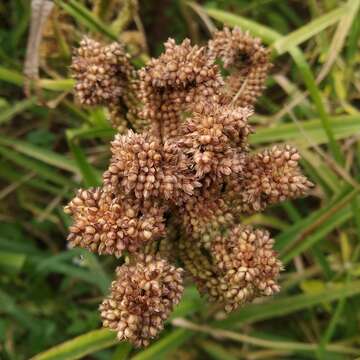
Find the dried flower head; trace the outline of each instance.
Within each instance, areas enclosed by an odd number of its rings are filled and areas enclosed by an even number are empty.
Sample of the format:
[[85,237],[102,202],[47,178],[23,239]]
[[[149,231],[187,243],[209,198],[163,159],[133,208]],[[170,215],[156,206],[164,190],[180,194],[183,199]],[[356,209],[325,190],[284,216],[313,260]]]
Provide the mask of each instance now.
[[214,263],[226,287],[222,286],[219,287],[218,295],[220,298],[215,300],[225,303],[225,310],[228,312],[232,311],[242,304],[250,301],[256,297],[265,295],[268,296],[280,290],[276,280],[282,267],[281,262],[277,259],[275,251],[273,249],[274,240],[270,238],[270,234],[266,231],[258,229],[254,231],[251,227],[234,226],[228,234],[219,236],[215,238],[212,244],[211,252]]
[[298,163],[300,156],[296,149],[288,145],[281,147],[275,146],[262,152],[249,155],[246,159],[246,163],[242,175],[242,179],[233,179],[229,187],[229,191],[228,195],[233,199],[234,204],[240,207],[242,212],[252,212],[264,210],[268,206],[285,200],[299,197],[305,195],[313,185],[301,172]]
[[208,103],[198,103],[192,115],[183,127],[183,136],[181,142],[185,153],[193,159],[197,177],[202,178],[206,173],[220,178],[234,173],[236,174],[242,171],[244,160],[244,155],[243,151],[246,144],[246,140],[250,130],[247,120],[252,113],[251,109],[245,108],[234,108],[231,106],[221,106]]
[[248,33],[236,28],[232,31],[226,28],[222,31],[215,32],[213,40],[209,40],[209,54],[222,60],[225,68],[233,70],[226,81],[226,85],[225,92],[229,98],[235,97],[237,106],[248,106],[253,105],[265,87],[265,83],[268,71],[271,67],[269,60],[269,50],[262,46],[260,40],[252,37]]
[[[101,254],[128,255],[125,264],[118,268],[116,280],[112,284],[110,295],[100,307],[104,326],[116,331],[120,340],[128,340],[137,346],[146,346],[161,330],[164,322],[180,299],[182,291],[182,270],[176,264],[181,264],[200,290],[209,300],[219,302],[228,313],[259,296],[267,296],[279,291],[277,280],[281,267],[268,231],[238,225],[242,214],[262,210],[281,201],[305,195],[313,184],[301,173],[299,165],[300,154],[291,146],[276,146],[257,153],[250,152],[248,137],[253,130],[247,121],[253,112],[253,105],[263,89],[267,73],[270,68],[268,52],[256,39],[238,29],[216,32],[207,46],[194,46],[186,39],[179,46],[170,38],[165,44],[165,51],[158,59],[151,59],[143,69],[135,71],[119,44],[101,45],[88,39],[82,43],[74,60],[73,69],[77,82],[76,92],[82,102],[88,104],[103,104],[107,106],[114,125],[119,132],[111,144],[111,158],[109,168],[104,172],[102,188],[81,190],[65,209],[74,219],[68,239],[71,246],[81,246]],[[222,59],[224,67],[230,71],[230,75],[222,77],[217,59]],[[125,132],[126,124],[131,124],[132,130]]]
[[131,72],[131,68],[126,54],[121,44],[117,43],[113,43],[107,46],[103,46],[98,42],[89,38],[85,38],[80,44],[72,63],[72,69],[74,77],[77,81],[76,88],[76,93],[80,102],[86,105],[108,104],[117,102],[124,90],[125,84]]
[[116,272],[117,276],[116,280],[112,282],[110,296],[104,300],[100,307],[100,311],[104,326],[116,331],[119,340],[128,340],[137,347],[148,345],[151,339],[157,336],[159,332],[163,329],[164,321],[167,319],[173,308],[180,300],[183,291],[182,280],[182,269],[174,267],[165,260],[148,255],[149,256],[139,256],[135,264],[125,264],[117,268]]
[[70,229],[68,240],[72,247],[79,246],[101,254],[113,254],[118,257],[121,256],[124,250],[132,252],[136,251],[147,242],[154,240],[165,233],[165,228],[164,209],[158,203],[145,201],[141,202],[136,199],[124,198],[115,195],[100,188],[85,190],[79,190],[76,197],[65,207],[65,212],[73,216],[74,222]]
[[243,304],[250,301],[259,296],[268,296],[280,290],[276,280],[282,267],[281,262],[277,259],[275,251],[272,249],[274,242],[267,231],[234,225],[226,234],[215,236],[209,246],[204,246],[194,239],[183,237],[180,242],[180,253],[185,266],[198,286],[200,291],[207,296],[209,300],[223,304],[225,311],[230,312],[236,309]]
[[162,161],[162,154],[161,145],[157,139],[146,133],[138,134],[130,131],[125,135],[116,135],[115,139],[112,143],[111,150],[113,155],[108,169],[104,174],[104,183],[105,187],[114,192],[122,192],[126,194],[132,194],[138,199],[146,199],[151,196],[156,197],[159,195],[159,188],[162,175],[160,165]]
[[178,135],[179,128],[184,119],[186,112],[191,110],[195,104],[201,100],[208,99],[214,102],[219,101],[219,97],[220,89],[224,84],[214,60],[207,55],[205,47],[192,46],[188,39],[184,40],[181,45],[177,45],[173,39],[169,39],[165,44],[165,52],[157,59],[152,59],[148,65],[139,72],[140,84],[140,97],[143,102],[144,106],[141,112],[140,116],[150,119],[154,133],[159,137],[164,140]]
[[188,195],[192,195],[195,188],[200,186],[195,177],[194,172],[189,169],[191,163],[189,158],[185,156],[180,147],[176,143],[166,142],[163,146],[156,137],[146,132],[138,135],[130,130],[126,135],[116,135],[111,147],[112,155],[109,168],[104,174],[104,186],[108,191],[116,193],[124,193],[133,196],[137,199],[171,199],[176,202],[178,202]]

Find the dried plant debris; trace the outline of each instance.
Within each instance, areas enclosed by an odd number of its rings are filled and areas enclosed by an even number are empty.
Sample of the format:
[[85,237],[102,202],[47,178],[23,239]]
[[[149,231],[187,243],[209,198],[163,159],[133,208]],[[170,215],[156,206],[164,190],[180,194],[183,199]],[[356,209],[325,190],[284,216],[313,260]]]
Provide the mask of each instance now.
[[31,84],[29,83],[33,80],[37,81],[39,77],[40,57],[40,47],[44,28],[49,17],[53,9],[54,5],[53,1],[45,0],[31,0],[31,14],[30,29],[28,37],[24,67],[25,82],[24,89],[27,96],[30,96]]
[[[132,128],[124,134],[117,121],[112,122],[119,132],[111,144],[112,155],[108,169],[104,172],[102,188],[80,190],[65,209],[74,219],[68,239],[71,246],[79,246],[101,254],[126,255],[126,263],[117,269],[117,279],[112,283],[110,295],[100,307],[103,325],[117,332],[120,340],[127,339],[136,346],[146,346],[161,330],[172,309],[181,298],[183,268],[209,300],[220,303],[228,313],[259,296],[267,296],[280,291],[276,281],[282,266],[273,249],[274,242],[267,231],[238,225],[239,214],[264,210],[268,205],[305,195],[312,185],[301,172],[298,163],[301,155],[291,146],[276,146],[258,153],[249,152],[248,136],[253,131],[248,121],[253,112],[253,105],[263,89],[267,73],[271,66],[268,51],[254,38],[238,29],[217,31],[207,47],[194,46],[186,39],[179,46],[170,38],[165,44],[165,51],[159,58],[150,60],[147,66],[137,71],[132,66],[128,56],[120,44],[103,45],[90,39],[83,40],[73,60],[72,68],[76,81],[76,95],[83,104],[92,105],[101,104],[107,106],[114,118],[127,119]],[[231,73],[223,79],[218,63],[219,58]]]

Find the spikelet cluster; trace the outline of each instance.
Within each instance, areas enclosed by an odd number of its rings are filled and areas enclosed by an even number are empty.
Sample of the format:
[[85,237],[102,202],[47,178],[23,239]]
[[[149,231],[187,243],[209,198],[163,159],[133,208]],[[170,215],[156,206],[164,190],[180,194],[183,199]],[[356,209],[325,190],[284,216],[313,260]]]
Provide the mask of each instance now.
[[178,46],[173,39],[169,39],[165,44],[165,52],[157,59],[152,59],[146,67],[139,72],[140,84],[140,98],[144,105],[140,115],[141,116],[151,121],[153,126],[153,131],[160,139],[165,140],[179,135],[179,128],[186,116],[186,112],[189,112],[200,100],[207,99],[211,102],[218,102],[220,90],[223,85],[223,81],[213,58],[209,58],[205,48],[191,45],[188,39],[185,40]]
[[231,312],[243,304],[250,301],[259,296],[268,296],[279,291],[276,280],[282,267],[273,248],[274,240],[270,236],[268,232],[260,229],[255,230],[250,227],[244,227],[240,225],[233,225],[223,234],[214,236],[210,245],[196,243],[188,238],[182,238],[180,242],[181,256],[187,268],[194,278],[201,292],[211,301],[223,304],[225,312]]
[[201,102],[196,105],[192,116],[183,126],[183,136],[181,143],[185,153],[193,159],[196,176],[200,178],[207,174],[220,178],[241,172],[243,167],[244,159],[243,151],[247,137],[250,132],[250,128],[247,122],[248,117],[252,114],[252,110],[248,108],[238,108],[236,109],[231,106],[222,106],[205,102]]
[[76,55],[73,60],[72,67],[75,79],[77,80],[76,89],[76,94],[80,102],[86,105],[109,104],[116,102],[123,92],[125,83],[131,72],[131,68],[127,57],[121,44],[117,43],[113,43],[107,46],[103,46],[98,42],[89,38],[85,38],[81,42]]
[[119,340],[128,340],[138,347],[143,346],[147,346],[152,338],[156,337],[159,332],[163,329],[164,321],[167,319],[173,308],[180,300],[183,291],[182,280],[182,270],[168,263],[168,261],[150,255],[138,256],[135,264],[126,264],[117,268],[116,273],[116,280],[112,282],[110,296],[104,300],[100,307],[100,311],[103,321],[104,326],[116,331]]
[[[226,28],[222,31],[216,32],[213,39],[209,41],[209,55],[222,59],[225,69],[231,69],[232,71],[227,80],[225,91],[227,97],[235,99],[235,103],[240,106],[252,106],[264,89],[268,72],[271,67],[269,60],[269,50],[263,47],[259,39],[251,37],[248,33],[236,28],[232,31]],[[240,96],[237,95],[241,92]]]
[[244,227],[237,225],[232,228],[229,234],[217,236],[212,243],[211,254],[217,270],[222,275],[218,276],[223,279],[223,286],[217,291],[221,301],[225,303],[225,310],[228,312],[232,311],[242,304],[250,301],[256,297],[261,296],[268,296],[279,291],[279,287],[275,281],[281,269],[281,264],[277,257],[273,248],[274,240],[270,236],[268,232],[260,229],[253,230],[251,227]]
[[136,74],[132,66],[129,61],[129,56],[122,45],[116,42],[109,45],[104,45],[90,38],[84,38],[80,43],[79,47],[75,52],[71,67],[73,75],[76,81],[75,92],[77,98],[81,104],[92,106],[97,105],[105,105],[108,107],[111,124],[120,132],[126,131],[127,123],[126,119],[129,117],[133,118],[134,127],[139,127],[139,123],[133,115],[136,108],[136,97],[135,93],[136,85]]
[[280,147],[275,145],[270,149],[266,149],[262,152],[248,155],[244,167],[243,178],[240,182],[235,179],[229,182],[228,190],[228,196],[232,199],[233,206],[237,206],[241,212],[251,212],[262,211],[269,205],[302,196],[313,184],[302,174],[297,162],[300,160],[300,155],[296,149],[288,145]]
[[87,190],[79,190],[76,196],[65,208],[65,212],[73,216],[74,222],[70,229],[68,240],[71,247],[79,246],[100,254],[109,254],[120,257],[124,250],[134,252],[147,242],[160,237],[165,234],[165,224],[164,213],[165,209],[157,202],[144,201],[142,202],[128,197],[116,196],[114,193],[106,191],[102,188],[95,188]]
[[[192,45],[188,39],[178,45],[170,38],[165,44],[165,51],[159,58],[150,60],[144,68],[135,71],[121,44],[104,45],[86,38],[75,55],[72,68],[77,81],[76,94],[82,103],[90,105],[101,104],[107,106],[114,126],[119,131],[112,142],[110,164],[104,173],[102,187],[80,191],[64,210],[74,218],[67,241],[72,246],[79,246],[101,254],[120,256],[125,255],[125,263],[118,268],[108,296],[100,307],[103,325],[117,332],[119,340],[128,340],[136,346],[146,346],[161,330],[173,307],[179,302],[183,288],[182,284],[184,273],[196,284],[200,292],[210,300],[222,304],[225,311],[230,312],[259,296],[268,296],[280,290],[276,280],[282,267],[273,248],[274,241],[267,231],[239,225],[240,214],[264,210],[268,205],[305,195],[313,184],[302,174],[299,166],[300,154],[291,146],[275,146],[257,153],[250,152],[248,137],[254,131],[248,121],[253,112],[253,105],[263,89],[267,73],[270,67],[268,50],[256,39],[238,29],[217,31],[206,46]],[[222,77],[220,61],[231,74]],[[128,125],[132,128],[124,134],[124,127]]]

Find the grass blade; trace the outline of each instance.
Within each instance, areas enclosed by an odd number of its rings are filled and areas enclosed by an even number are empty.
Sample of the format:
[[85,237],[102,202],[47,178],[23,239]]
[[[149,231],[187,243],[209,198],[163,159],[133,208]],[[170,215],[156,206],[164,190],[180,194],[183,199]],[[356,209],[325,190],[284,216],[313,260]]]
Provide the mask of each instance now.
[[0,80],[3,81],[19,86],[23,86],[24,84],[24,79],[22,74],[14,70],[10,69],[0,66]]
[[34,96],[33,98],[22,100],[13,104],[10,105],[7,109],[3,110],[2,111],[0,115],[0,124],[2,124],[8,122],[14,117],[19,114],[27,110],[32,107],[36,104],[36,99]]
[[117,36],[112,30],[83,5],[79,2],[75,0],[70,0],[66,2],[62,0],[55,0],[56,3],[72,16],[89,29],[95,32],[99,32],[105,35],[112,40],[117,40]]
[[28,156],[33,158],[44,162],[55,167],[75,173],[78,173],[78,169],[75,163],[66,157],[49,150],[36,146],[24,141],[12,139],[9,139],[4,136],[0,136],[0,143]]
[[[294,123],[287,124],[281,124],[274,127],[258,128],[255,133],[250,136],[250,140],[252,144],[263,144],[280,141],[294,141],[300,144],[304,147],[308,147],[309,145],[308,140],[303,138],[303,135],[298,126]],[[345,115],[341,116],[329,117],[330,124],[336,139],[342,139],[352,135],[360,131],[360,115]],[[302,128],[315,144],[320,144],[326,143],[328,140],[320,119],[312,119],[302,123]]]
[[99,330],[94,330],[52,348],[31,358],[31,360],[73,360],[80,359],[95,352],[115,345],[117,341],[115,333],[110,331],[106,329],[101,329]]
[[3,272],[14,275],[20,272],[24,264],[26,257],[24,254],[19,254],[17,253],[0,251],[0,268]]
[[351,297],[360,294],[360,281],[353,281],[350,286],[344,285],[335,285],[324,290],[316,294],[302,294],[276,299],[271,299],[271,301],[261,304],[251,304],[230,315],[227,319],[217,321],[216,324],[222,327],[240,326],[245,323],[252,323],[258,321],[262,321],[267,319],[281,317],[324,303],[338,300],[343,297]]
[[231,27],[239,26],[247,30],[255,36],[261,38],[265,44],[271,44],[275,41],[281,38],[281,34],[267,27],[241,16],[235,15],[225,11],[216,9],[208,8],[204,8],[204,10],[208,15],[221,22]]
[[277,52],[279,56],[290,50],[294,47],[309,39],[323,30],[339,21],[347,12],[347,6],[341,6],[322,16],[317,18],[309,23],[296,30],[288,35],[281,38],[273,43],[272,46]]
[[72,79],[40,79],[38,83],[39,86],[43,89],[57,91],[71,91],[75,85],[75,81]]
[[68,143],[71,151],[74,157],[80,171],[83,177],[84,182],[87,187],[95,187],[101,185],[101,175],[88,161],[87,157],[84,153],[80,147],[71,140],[69,140]]
[[193,333],[185,329],[176,329],[169,334],[165,336],[152,345],[148,348],[139,353],[132,357],[132,360],[149,360],[158,359],[170,352],[175,350],[186,341],[189,340]]

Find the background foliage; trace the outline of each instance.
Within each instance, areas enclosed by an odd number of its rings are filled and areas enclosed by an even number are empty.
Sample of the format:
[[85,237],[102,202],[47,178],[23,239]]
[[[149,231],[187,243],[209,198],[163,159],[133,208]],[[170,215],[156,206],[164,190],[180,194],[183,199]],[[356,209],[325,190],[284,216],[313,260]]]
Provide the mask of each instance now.
[[[215,0],[192,2],[163,0],[153,1],[115,0],[57,0],[44,29],[40,53],[40,79],[30,82],[31,94],[25,98],[23,88],[28,83],[22,73],[30,15],[30,2],[26,0],[0,1],[0,247],[0,359],[7,359],[127,359],[353,359],[360,355],[360,184],[360,69],[359,64],[360,0],[318,0],[296,1],[268,0]],[[262,214],[244,218],[242,222],[267,226],[277,240],[277,248],[287,268],[281,278],[282,292],[274,298],[260,300],[224,318],[212,306],[205,306],[194,287],[187,287],[183,299],[159,339],[143,351],[135,351],[127,344],[117,344],[113,333],[101,328],[97,308],[108,288],[116,261],[110,257],[99,257],[78,249],[68,251],[65,240],[69,221],[61,209],[78,187],[96,185],[109,157],[109,141],[113,135],[104,109],[80,109],[71,96],[72,82],[69,71],[72,48],[85,33],[106,41],[121,39],[135,56],[140,67],[150,56],[159,54],[168,35],[180,41],[186,36],[199,43],[209,38],[212,27],[224,25],[243,27],[263,40],[273,51],[274,67],[265,93],[257,107],[257,113],[251,120],[257,132],[250,138],[255,149],[271,143],[287,142],[298,146],[303,157],[302,164],[308,176],[317,186],[309,197],[274,207]]]

